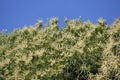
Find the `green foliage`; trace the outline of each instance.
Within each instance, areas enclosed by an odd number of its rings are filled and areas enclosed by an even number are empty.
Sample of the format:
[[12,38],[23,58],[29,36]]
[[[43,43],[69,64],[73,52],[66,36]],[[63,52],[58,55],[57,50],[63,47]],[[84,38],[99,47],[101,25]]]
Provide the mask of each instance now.
[[43,24],[42,20],[39,20],[36,25],[37,28],[40,29],[42,28]]
[[4,32],[0,32],[0,80],[120,80],[120,19],[117,19],[110,27],[108,26],[107,25],[105,20],[101,18],[98,20],[98,24],[96,25],[90,22],[84,22],[80,19],[75,19],[71,20],[65,19],[66,27],[62,30],[59,29],[58,20],[58,18],[52,18],[47,26],[43,30],[43,24],[41,20],[33,27],[34,26],[25,27],[22,29],[18,29],[13,32],[9,34],[7,34]]

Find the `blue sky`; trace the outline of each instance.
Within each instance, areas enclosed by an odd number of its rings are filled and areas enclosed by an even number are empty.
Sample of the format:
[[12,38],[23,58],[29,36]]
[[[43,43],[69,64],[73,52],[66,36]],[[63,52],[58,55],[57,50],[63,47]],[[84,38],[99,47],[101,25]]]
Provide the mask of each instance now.
[[59,23],[61,27],[64,27],[64,18],[66,17],[69,19],[78,18],[81,16],[84,21],[85,19],[85,21],[89,19],[90,20],[94,23],[96,23],[99,17],[102,17],[106,19],[108,24],[110,25],[116,18],[120,17],[120,0],[0,0],[0,30],[5,29],[9,30],[7,31],[9,32],[13,31],[16,28],[21,28],[24,26],[34,25],[37,21],[38,19],[42,19],[44,23],[45,24],[47,20],[48,19],[52,17],[58,17],[59,19]]

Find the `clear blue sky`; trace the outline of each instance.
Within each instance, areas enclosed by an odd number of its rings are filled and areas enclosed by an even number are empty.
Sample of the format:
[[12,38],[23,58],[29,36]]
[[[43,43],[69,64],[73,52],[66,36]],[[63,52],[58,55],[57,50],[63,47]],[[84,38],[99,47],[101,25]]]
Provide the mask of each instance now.
[[10,32],[14,30],[14,29],[19,27],[20,28],[26,25],[33,25],[38,21],[36,20],[41,19],[44,21],[44,25],[46,22],[48,17],[49,18],[54,17],[58,17],[60,22],[59,23],[61,27],[64,27],[64,18],[66,17],[69,19],[75,18],[79,18],[79,16],[82,16],[82,19],[86,21],[86,20],[90,19],[92,22],[96,23],[98,18],[101,17],[105,18],[106,19],[108,24],[111,24],[116,18],[120,17],[120,0],[0,0],[0,30],[5,29],[6,29]]

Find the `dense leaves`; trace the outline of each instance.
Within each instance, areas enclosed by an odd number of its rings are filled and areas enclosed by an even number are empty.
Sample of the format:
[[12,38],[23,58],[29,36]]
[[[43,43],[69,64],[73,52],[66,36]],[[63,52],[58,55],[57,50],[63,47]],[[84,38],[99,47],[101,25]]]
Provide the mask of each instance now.
[[47,26],[43,26],[43,24],[41,20],[33,27],[34,26],[25,27],[22,29],[18,29],[13,32],[9,34],[7,34],[4,32],[0,32],[0,80],[120,80],[120,19],[117,19],[111,26],[107,26],[107,24],[105,20],[101,18],[98,20],[98,24],[94,24],[90,22],[83,22],[81,19],[65,20],[66,26],[63,30],[60,29],[58,23],[58,18],[52,18]]

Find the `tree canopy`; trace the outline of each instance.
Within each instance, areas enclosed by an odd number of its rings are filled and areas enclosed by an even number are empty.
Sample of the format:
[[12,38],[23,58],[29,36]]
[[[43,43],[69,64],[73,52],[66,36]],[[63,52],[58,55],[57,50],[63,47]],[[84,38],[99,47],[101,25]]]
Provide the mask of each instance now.
[[98,20],[98,24],[93,24],[91,21],[85,22],[80,19],[65,20],[66,26],[64,29],[60,29],[58,22],[58,18],[52,18],[49,23],[48,25],[44,26],[41,20],[37,22],[38,23],[34,26],[29,26],[25,27],[22,29],[17,29],[11,33],[9,34],[3,33],[5,32],[0,32],[0,80],[120,80],[120,18],[116,19],[116,20],[112,25],[108,26],[105,20],[101,18]]

